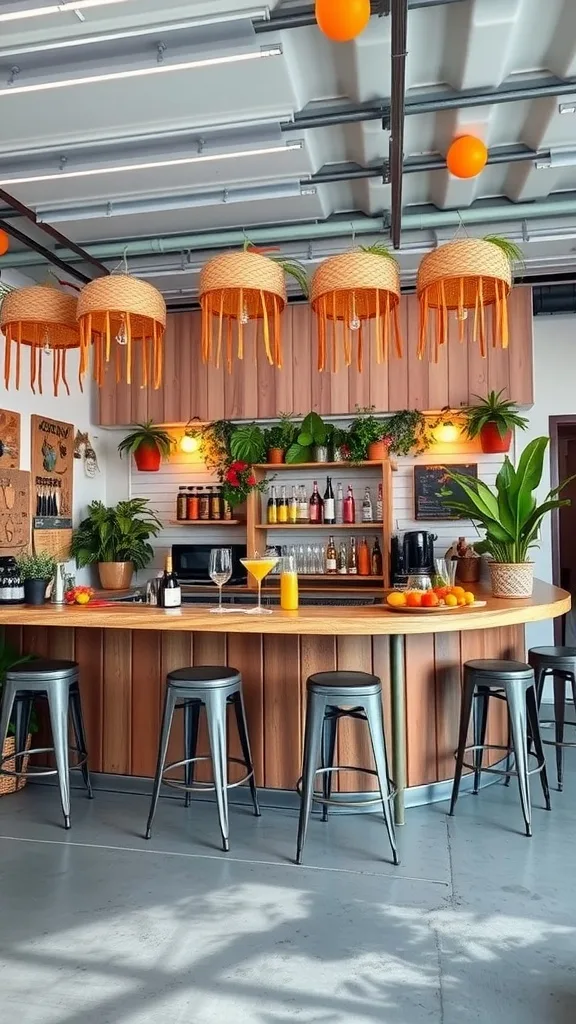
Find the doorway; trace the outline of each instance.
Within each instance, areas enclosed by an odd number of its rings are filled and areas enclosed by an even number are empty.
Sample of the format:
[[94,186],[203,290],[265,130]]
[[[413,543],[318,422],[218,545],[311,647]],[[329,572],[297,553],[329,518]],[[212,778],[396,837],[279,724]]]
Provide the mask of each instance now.
[[[552,512],[552,549],[553,583],[571,593],[576,604],[576,478],[563,489],[561,497],[570,499],[571,505]],[[551,486],[555,487],[563,480],[576,474],[576,416],[550,417],[550,434]],[[554,621],[555,644],[576,645],[576,620],[573,613]]]

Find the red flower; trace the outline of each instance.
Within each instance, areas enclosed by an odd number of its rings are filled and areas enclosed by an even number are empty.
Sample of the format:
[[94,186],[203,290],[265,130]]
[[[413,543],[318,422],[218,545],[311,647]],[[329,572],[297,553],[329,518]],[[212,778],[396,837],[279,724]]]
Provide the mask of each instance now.
[[231,467],[226,474],[226,481],[233,486],[237,487],[239,483],[239,478],[237,472]]
[[231,464],[231,469],[238,473],[243,471],[248,468],[248,463],[241,461],[236,461]]
[[247,483],[249,487],[254,487],[256,484],[256,479],[253,473],[250,473],[250,474],[247,479]]

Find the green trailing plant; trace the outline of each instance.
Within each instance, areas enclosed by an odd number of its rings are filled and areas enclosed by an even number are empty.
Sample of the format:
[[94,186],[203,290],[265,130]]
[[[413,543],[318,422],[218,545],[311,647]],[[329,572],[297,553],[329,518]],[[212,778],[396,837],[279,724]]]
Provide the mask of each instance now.
[[383,419],[375,415],[375,406],[362,408],[357,406],[357,415],[350,425],[348,445],[351,459],[355,462],[360,462],[366,459],[369,445],[381,441],[387,437],[386,423]]
[[398,456],[417,455],[425,453],[434,439],[428,427],[426,417],[419,410],[404,410],[396,413],[385,420],[386,436],[389,441],[389,452]]
[[556,495],[575,477],[571,477],[549,492],[541,504],[537,504],[535,493],[541,483],[544,455],[549,442],[547,437],[539,437],[530,442],[524,450],[515,469],[507,456],[496,478],[495,488],[491,488],[484,482],[453,471],[447,471],[448,477],[459,485],[463,497],[456,501],[448,490],[442,492],[448,508],[473,522],[477,528],[485,531],[485,538],[474,545],[477,554],[488,553],[498,563],[523,563],[527,561],[530,549],[538,544],[540,528],[544,517],[551,511],[570,504],[570,500],[559,500]]
[[118,449],[120,455],[135,453],[141,445],[145,447],[156,447],[163,457],[168,457],[173,449],[174,441],[170,434],[156,425],[151,420],[136,425],[135,429],[119,442]]
[[235,427],[230,435],[230,454],[233,460],[242,461],[250,465],[266,462],[266,445],[264,432],[257,424],[251,423]]
[[31,579],[48,580],[52,578],[56,567],[56,561],[52,556],[46,553],[33,554],[35,555],[24,554],[18,558],[18,566],[21,574],[24,579]]
[[286,452],[295,441],[298,433],[298,429],[291,415],[287,413],[280,413],[280,421],[264,431],[264,438],[266,451],[276,448]]
[[518,406],[512,401],[501,399],[504,389],[498,392],[492,390],[485,400],[477,395],[472,396],[478,399],[478,403],[467,407],[464,411],[467,418],[466,431],[468,438],[473,439],[480,435],[483,428],[488,424],[494,424],[501,438],[505,438],[508,432],[516,427],[522,430],[526,429],[529,420],[519,414]]
[[286,450],[285,461],[290,464],[304,463],[312,461],[313,448],[317,446],[323,446],[328,443],[330,435],[330,428],[316,412],[310,412],[303,420],[295,442]]
[[277,263],[281,267],[285,274],[293,278],[297,282],[305,297],[308,298],[309,294],[309,280],[305,268],[299,261],[278,255],[274,255],[275,249],[260,248],[256,247],[250,240],[246,238],[244,244],[244,252],[253,252],[265,256],[273,262]]
[[71,553],[75,557],[78,568],[104,562],[132,562],[136,571],[142,569],[152,560],[154,552],[149,541],[151,537],[156,537],[162,529],[162,525],[156,514],[150,509],[148,499],[142,498],[135,498],[120,502],[115,507],[108,507],[99,501],[92,502],[88,508],[88,515],[74,532],[71,549]]
[[398,263],[397,259],[393,252],[383,243],[375,243],[369,246],[360,246],[360,251],[364,253],[376,255],[389,260],[396,264]]
[[219,474],[221,469],[231,461],[230,444],[232,434],[234,430],[234,426],[231,421],[222,419],[206,425],[200,429],[200,453],[203,461],[208,469]]
[[523,250],[514,242],[506,237],[490,234],[483,237],[483,241],[489,242],[497,247],[505,255],[509,262],[512,274],[514,277],[514,271],[517,266],[522,273],[525,268],[525,263]]

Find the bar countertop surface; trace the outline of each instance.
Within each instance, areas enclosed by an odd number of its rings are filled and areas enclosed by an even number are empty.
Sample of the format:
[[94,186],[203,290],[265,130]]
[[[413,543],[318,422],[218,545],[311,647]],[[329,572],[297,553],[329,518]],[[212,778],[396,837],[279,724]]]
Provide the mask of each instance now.
[[443,612],[397,612],[388,610],[385,606],[304,607],[292,613],[274,607],[272,614],[256,615],[233,611],[223,615],[213,615],[207,607],[196,605],[167,610],[141,604],[110,603],[81,606],[61,606],[48,603],[43,606],[0,606],[0,625],[79,627],[112,629],[256,634],[369,636],[374,635],[406,635],[488,629],[550,619],[567,613],[572,605],[569,593],[541,581],[535,581],[532,598],[525,600],[495,599],[478,587],[474,588],[479,600],[487,601],[484,607],[465,607]]

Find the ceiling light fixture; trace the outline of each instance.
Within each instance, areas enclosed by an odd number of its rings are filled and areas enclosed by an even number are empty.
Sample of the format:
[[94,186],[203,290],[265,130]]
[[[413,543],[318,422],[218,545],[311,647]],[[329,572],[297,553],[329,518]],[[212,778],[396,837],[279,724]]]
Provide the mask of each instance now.
[[258,59],[281,55],[282,51],[281,46],[277,45],[254,52],[242,53],[193,60],[171,64],[161,64],[143,68],[98,74],[85,77],[44,82],[18,86],[14,85],[0,89],[0,96],[5,96],[30,93],[81,85],[135,78],[181,71],[253,61]]
[[66,12],[70,12],[74,13],[86,9],[128,2],[128,0],[70,0],[70,2],[65,2],[61,2],[48,5],[41,7],[36,7],[10,12],[0,13],[0,22],[4,22],[15,21],[39,17]]
[[209,154],[203,153],[187,157],[120,165],[105,167],[98,167],[74,171],[64,171],[18,178],[4,179],[0,181],[1,186],[7,185],[22,184],[92,176],[96,175],[135,171],[210,162],[218,160],[229,160],[244,157],[260,156],[302,149],[304,144],[300,139],[288,144],[281,144],[238,151]]
[[568,102],[563,102],[559,103],[558,111],[561,115],[576,114],[576,101],[570,101]]

